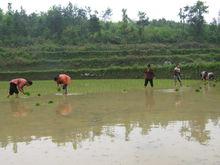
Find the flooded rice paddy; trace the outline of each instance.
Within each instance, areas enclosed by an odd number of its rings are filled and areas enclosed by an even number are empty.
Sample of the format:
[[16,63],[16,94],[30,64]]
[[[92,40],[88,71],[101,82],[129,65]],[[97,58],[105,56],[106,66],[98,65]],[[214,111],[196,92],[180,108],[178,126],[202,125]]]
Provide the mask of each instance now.
[[204,86],[200,92],[187,88],[179,91],[175,91],[171,89],[165,90],[156,90],[146,89],[135,91],[124,91],[119,93],[79,94],[72,94],[66,97],[58,94],[25,99],[21,98],[17,99],[13,98],[0,103],[0,164],[5,165],[70,165],[75,164],[79,165],[90,164],[100,165],[119,164],[125,165],[166,164],[220,164],[220,87],[212,88]]

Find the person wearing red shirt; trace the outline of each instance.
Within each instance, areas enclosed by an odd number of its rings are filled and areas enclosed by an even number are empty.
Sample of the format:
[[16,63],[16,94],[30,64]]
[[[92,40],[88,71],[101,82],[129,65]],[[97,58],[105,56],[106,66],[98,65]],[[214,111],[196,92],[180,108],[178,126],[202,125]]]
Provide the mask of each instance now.
[[18,97],[18,93],[20,92],[24,94],[25,94],[23,89],[25,85],[26,86],[31,86],[33,84],[32,81],[24,79],[25,78],[18,78],[14,79],[10,81],[10,85],[8,97],[9,97],[15,93],[16,95],[16,97]]
[[57,75],[54,79],[54,81],[56,81],[58,89],[60,89],[61,86],[64,91],[64,94],[67,94],[67,86],[70,85],[71,81],[71,77],[65,74],[61,74]]

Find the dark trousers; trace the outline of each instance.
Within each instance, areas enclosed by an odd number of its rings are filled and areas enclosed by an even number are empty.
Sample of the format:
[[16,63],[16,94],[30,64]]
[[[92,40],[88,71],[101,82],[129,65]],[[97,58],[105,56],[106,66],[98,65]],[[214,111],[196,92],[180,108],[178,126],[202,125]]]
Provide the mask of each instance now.
[[13,83],[10,83],[9,94],[12,95],[15,93],[16,94],[20,93],[19,92],[17,88],[17,85]]
[[145,83],[144,86],[146,87],[148,84],[149,81],[152,88],[153,86],[153,79],[145,79]]

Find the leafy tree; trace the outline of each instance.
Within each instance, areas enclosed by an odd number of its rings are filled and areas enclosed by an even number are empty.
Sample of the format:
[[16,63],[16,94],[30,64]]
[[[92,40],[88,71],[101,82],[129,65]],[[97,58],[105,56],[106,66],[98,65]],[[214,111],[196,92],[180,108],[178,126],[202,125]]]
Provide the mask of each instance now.
[[103,22],[104,22],[103,27],[105,29],[102,29],[108,31],[110,27],[110,21],[112,14],[112,10],[109,8],[107,8],[103,13],[101,17]]
[[102,18],[104,22],[108,22],[111,18],[112,14],[112,10],[113,9],[107,8],[102,15]]
[[200,39],[202,38],[205,21],[204,16],[205,13],[208,13],[208,6],[205,6],[204,2],[200,1],[197,1],[195,5],[188,7],[190,6],[186,6],[185,9],[185,10],[187,17],[187,22],[191,25],[193,32],[193,36],[194,34],[195,38]]
[[63,21],[62,10],[61,6],[54,6],[48,11],[47,15],[46,20],[49,31],[50,29],[50,34],[54,39],[59,40],[61,36],[63,29]]
[[99,32],[101,28],[99,18],[98,18],[96,13],[92,15],[91,14],[89,21],[89,31],[92,33]]
[[126,42],[127,42],[128,28],[128,20],[127,9],[122,9],[122,19],[121,30],[121,34],[125,41]]
[[121,43],[154,42],[160,43],[167,42],[171,43],[174,42],[182,42],[202,40],[209,42],[220,43],[220,27],[218,18],[209,24],[205,23],[204,14],[207,13],[208,7],[203,2],[199,1],[195,4],[196,5],[183,7],[179,12],[180,22],[169,21],[163,18],[150,20],[145,12],[141,11],[138,12],[138,20],[133,20],[128,17],[127,13],[127,9],[122,9],[122,20],[118,22],[111,22],[112,11],[109,7],[99,15],[98,12],[93,10],[89,7],[80,8],[74,5],[70,2],[66,7],[56,6],[51,7],[48,11],[44,12],[27,14],[23,7],[19,10],[13,10],[11,2],[8,5],[8,10],[4,13],[0,8],[0,46],[19,46],[42,43],[57,44],[86,44],[104,42],[102,43],[123,44]]
[[139,11],[138,14],[139,20],[137,22],[138,28],[138,32],[140,40],[143,41],[144,37],[144,36],[143,33],[144,35],[144,31],[145,25],[146,27],[149,23],[149,18],[148,18],[146,13],[144,12]]

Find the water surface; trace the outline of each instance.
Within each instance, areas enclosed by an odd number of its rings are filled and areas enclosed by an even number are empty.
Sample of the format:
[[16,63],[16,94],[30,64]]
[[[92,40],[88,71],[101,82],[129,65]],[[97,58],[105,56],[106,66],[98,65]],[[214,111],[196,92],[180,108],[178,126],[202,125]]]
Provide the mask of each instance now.
[[80,95],[72,94],[66,97],[59,95],[42,96],[34,98],[22,98],[16,99],[12,98],[6,101],[0,103],[0,163],[3,165],[43,165],[54,164],[52,165],[93,164],[97,165],[112,164],[132,165],[159,164],[220,164],[220,145],[219,141],[220,137],[220,96],[219,87],[212,88],[205,85],[199,93],[190,88],[186,88],[176,92],[173,90],[158,90],[144,89],[141,91],[123,91],[119,93],[108,93]]

